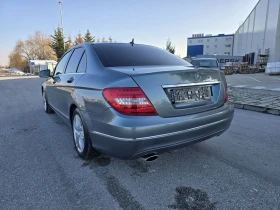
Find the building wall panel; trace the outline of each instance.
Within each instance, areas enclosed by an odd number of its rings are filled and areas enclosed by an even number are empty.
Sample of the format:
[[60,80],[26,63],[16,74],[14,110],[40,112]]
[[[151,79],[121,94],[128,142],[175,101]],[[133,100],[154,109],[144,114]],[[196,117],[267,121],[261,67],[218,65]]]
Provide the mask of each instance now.
[[279,19],[280,0],[260,0],[254,9],[248,17],[235,33],[234,38],[234,55],[243,56],[250,53],[255,52],[255,63],[257,60],[257,55],[259,48],[261,51],[261,53],[265,53],[266,49],[270,48],[270,53],[269,62],[276,60],[276,52],[278,47],[276,41],[277,35],[277,25],[279,25],[278,19]]
[[249,24],[248,35],[246,51],[248,52],[252,52],[252,47],[254,30],[255,14],[255,10],[253,10],[249,17]]
[[191,45],[193,46],[188,46],[188,52],[187,56],[193,57],[197,55],[203,55],[203,45]]
[[257,53],[258,49],[263,49],[264,37],[265,24],[266,20],[267,8],[268,0],[261,0],[257,6],[256,9],[255,23],[254,30],[254,36],[252,50]]
[[269,3],[269,7],[267,19],[267,25],[265,35],[264,50],[269,48],[270,50],[270,55],[269,59],[272,60],[276,59],[275,58],[274,53],[275,49],[275,45],[277,26],[279,10],[280,5],[280,1],[278,0],[270,0]]

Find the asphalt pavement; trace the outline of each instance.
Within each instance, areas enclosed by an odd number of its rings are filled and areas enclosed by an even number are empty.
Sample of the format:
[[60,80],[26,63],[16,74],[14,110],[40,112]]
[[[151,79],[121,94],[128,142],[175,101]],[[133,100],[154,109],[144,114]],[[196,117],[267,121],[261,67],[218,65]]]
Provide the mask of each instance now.
[[104,155],[90,161],[85,161],[79,158],[75,151],[70,128],[56,114],[48,115],[44,112],[41,96],[40,87],[43,80],[36,78],[26,78],[5,80],[1,78],[0,83],[0,210],[21,209],[53,209],[57,210],[88,209],[126,209],[130,210],[147,209],[163,210],[168,209],[190,210],[199,209],[262,209],[280,209],[280,128],[280,117],[246,110],[235,110],[235,116],[229,130],[220,136],[204,142],[161,155],[157,161],[147,163],[142,160],[126,161],[108,157]]
[[267,75],[264,73],[258,73],[254,74],[240,74],[226,75],[226,78],[229,86],[249,87],[251,87],[257,89],[267,89],[276,90],[280,91],[280,75]]

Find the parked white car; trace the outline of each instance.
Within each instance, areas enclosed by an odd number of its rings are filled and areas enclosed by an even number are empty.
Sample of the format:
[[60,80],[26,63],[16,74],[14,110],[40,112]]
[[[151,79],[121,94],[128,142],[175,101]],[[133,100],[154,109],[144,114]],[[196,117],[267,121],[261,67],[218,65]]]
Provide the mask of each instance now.
[[17,69],[14,68],[8,71],[8,72],[13,74],[16,75],[24,75],[25,73]]

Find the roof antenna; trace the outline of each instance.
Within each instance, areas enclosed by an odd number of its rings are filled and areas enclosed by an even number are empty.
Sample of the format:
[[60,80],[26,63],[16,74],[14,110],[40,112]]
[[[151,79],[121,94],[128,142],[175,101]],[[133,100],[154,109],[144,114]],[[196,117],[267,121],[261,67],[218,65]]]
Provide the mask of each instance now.
[[133,47],[134,44],[134,37],[130,43]]

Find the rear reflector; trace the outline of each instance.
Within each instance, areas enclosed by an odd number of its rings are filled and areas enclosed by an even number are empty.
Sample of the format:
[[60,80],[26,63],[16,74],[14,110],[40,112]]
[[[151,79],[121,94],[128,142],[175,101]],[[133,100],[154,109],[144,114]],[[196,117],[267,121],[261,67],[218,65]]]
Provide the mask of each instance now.
[[228,102],[228,88],[226,83],[226,87],[225,94],[224,103]]
[[122,114],[136,116],[154,116],[158,115],[156,111],[151,103],[147,97],[141,89],[142,88],[109,88],[104,90],[103,91],[103,95],[104,97],[111,106],[117,111]]

